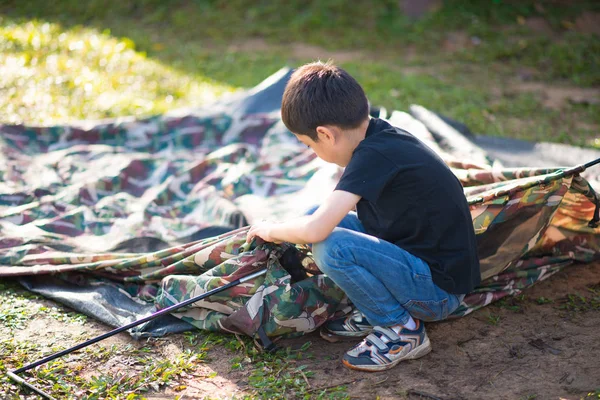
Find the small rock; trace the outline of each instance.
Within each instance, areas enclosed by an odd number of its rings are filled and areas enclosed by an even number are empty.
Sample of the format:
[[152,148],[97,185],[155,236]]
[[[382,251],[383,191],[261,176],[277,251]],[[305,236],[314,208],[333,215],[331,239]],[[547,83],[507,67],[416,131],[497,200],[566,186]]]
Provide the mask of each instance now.
[[475,36],[472,36],[471,39],[471,43],[476,46],[480,45],[482,42],[482,41],[479,37]]
[[533,68],[522,67],[517,70],[517,74],[518,78],[522,81],[533,81],[536,76],[538,72]]
[[555,33],[551,26],[545,18],[541,17],[531,17],[526,19],[524,24],[533,31],[537,33],[543,34],[547,36],[553,36]]
[[434,11],[440,8],[442,1],[440,0],[400,0],[399,5],[401,9],[405,15],[412,19],[418,19],[427,13]]
[[584,12],[577,17],[572,27],[577,31],[581,33],[592,34],[600,35],[600,13],[596,12]]
[[568,101],[573,104],[586,105],[593,105],[600,104],[600,98],[589,97],[583,96],[568,96]]

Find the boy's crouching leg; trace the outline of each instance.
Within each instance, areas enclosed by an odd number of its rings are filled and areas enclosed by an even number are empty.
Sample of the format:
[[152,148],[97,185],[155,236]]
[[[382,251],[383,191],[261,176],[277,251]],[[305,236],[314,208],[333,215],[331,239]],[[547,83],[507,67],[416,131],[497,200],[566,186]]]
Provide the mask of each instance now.
[[410,317],[407,312],[388,290],[383,282],[375,276],[363,265],[356,262],[354,251],[360,248],[360,242],[365,240],[366,234],[342,228],[335,228],[326,240],[313,244],[313,253],[315,261],[320,270],[331,278],[346,294],[357,309],[361,311],[372,325],[391,325],[407,321]]
[[[408,312],[388,290],[386,286],[363,265],[359,265],[353,253],[367,242],[357,241],[361,234],[337,228],[325,241],[313,245],[315,260],[320,269],[342,288],[360,312],[356,312],[343,319],[331,321],[327,326],[327,330],[339,336],[368,336],[346,353],[342,361],[345,366],[352,369],[372,372],[390,369],[402,361],[420,358],[431,351],[431,345],[422,322],[416,319],[410,329],[404,326],[411,318]],[[329,324],[333,324],[333,332]]]

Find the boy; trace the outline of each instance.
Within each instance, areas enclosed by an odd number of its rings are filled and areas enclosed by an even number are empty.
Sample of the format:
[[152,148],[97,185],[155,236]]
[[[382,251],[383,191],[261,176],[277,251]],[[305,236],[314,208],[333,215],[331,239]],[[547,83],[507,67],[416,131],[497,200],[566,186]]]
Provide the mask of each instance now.
[[335,189],[322,205],[312,213],[283,223],[264,222],[252,226],[248,234],[249,241],[256,237],[273,242],[311,243],[316,263],[348,296],[357,309],[350,316],[328,322],[326,328],[332,333],[344,336],[367,337],[343,356],[343,364],[352,369],[367,371],[386,370],[407,359],[417,359],[432,350],[422,322],[443,320],[460,305],[461,298],[480,282],[479,264],[471,215],[460,183],[443,161],[424,144],[407,132],[394,127],[381,119],[369,119],[367,99],[362,88],[347,72],[333,65],[318,62],[303,66],[294,72],[284,91],[281,110],[283,123],[300,141],[308,146],[322,159],[346,168]]

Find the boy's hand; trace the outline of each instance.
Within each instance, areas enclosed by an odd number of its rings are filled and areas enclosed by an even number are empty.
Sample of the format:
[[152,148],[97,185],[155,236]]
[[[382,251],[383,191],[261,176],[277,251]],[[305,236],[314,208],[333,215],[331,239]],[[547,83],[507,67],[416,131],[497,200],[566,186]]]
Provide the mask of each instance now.
[[263,221],[259,223],[252,225],[247,235],[246,242],[251,243],[254,238],[257,237],[262,238],[265,242],[282,243],[271,236],[272,229],[276,224],[272,222]]
[[263,221],[254,225],[249,229],[245,243],[251,243],[254,238],[259,237],[266,242],[278,243],[287,242],[299,244],[317,243],[326,239],[333,230],[347,214],[360,201],[360,196],[352,193],[339,190],[335,190],[315,212],[311,215],[306,215],[283,222],[277,223]]

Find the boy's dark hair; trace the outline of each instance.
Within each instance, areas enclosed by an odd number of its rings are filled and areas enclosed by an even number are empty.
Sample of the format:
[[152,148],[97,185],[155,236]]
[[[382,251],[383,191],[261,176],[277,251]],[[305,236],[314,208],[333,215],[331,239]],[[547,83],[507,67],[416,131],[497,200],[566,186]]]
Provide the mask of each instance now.
[[317,126],[332,125],[345,129],[352,129],[357,127],[368,118],[369,107],[367,98],[362,88],[354,78],[344,70],[330,63],[314,62],[298,68],[292,75],[286,86],[282,101],[281,112],[283,122],[289,130],[296,134],[308,135],[314,142],[318,140],[316,130]]

